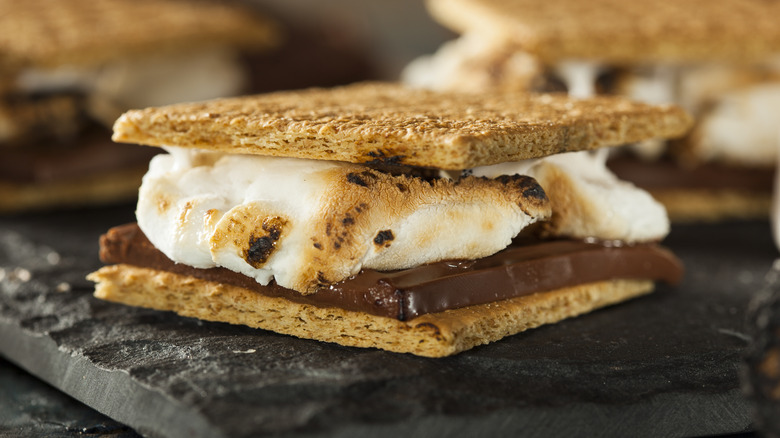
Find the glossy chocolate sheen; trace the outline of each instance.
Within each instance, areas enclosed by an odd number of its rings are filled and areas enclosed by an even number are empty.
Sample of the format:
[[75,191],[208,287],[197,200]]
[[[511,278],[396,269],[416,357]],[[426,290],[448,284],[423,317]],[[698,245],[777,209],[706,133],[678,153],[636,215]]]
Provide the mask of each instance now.
[[403,320],[408,320],[424,314],[440,312],[450,309],[494,302],[509,298],[571,286],[613,279],[642,279],[661,280],[674,284],[682,278],[682,265],[671,252],[655,244],[612,246],[606,244],[567,240],[517,242],[499,253],[476,261],[453,261],[439,262],[399,271],[385,272],[364,269],[358,275],[306,296],[273,283],[263,287],[251,278],[222,268],[200,269],[174,263],[152,245],[135,223],[113,228],[101,238],[101,260],[106,263],[121,263],[161,270],[241,287],[266,295],[324,307],[335,307]]
[[725,189],[771,193],[774,179],[774,167],[765,168],[732,166],[714,163],[703,163],[695,167],[687,168],[668,160],[650,161],[645,161],[628,156],[610,158],[607,164],[609,168],[619,179],[632,182],[638,186],[649,190],[658,189]]

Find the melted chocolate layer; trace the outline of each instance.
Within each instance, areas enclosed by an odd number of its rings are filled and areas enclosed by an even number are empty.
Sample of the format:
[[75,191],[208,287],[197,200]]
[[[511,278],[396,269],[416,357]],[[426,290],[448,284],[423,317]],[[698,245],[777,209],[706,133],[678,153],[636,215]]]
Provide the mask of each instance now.
[[221,268],[199,269],[174,263],[152,245],[135,223],[113,228],[100,239],[100,259],[106,263],[122,263],[161,270],[241,287],[269,296],[325,307],[335,307],[403,320],[408,320],[423,314],[497,301],[514,297],[576,285],[612,279],[649,279],[677,283],[682,277],[682,265],[672,253],[656,244],[646,244],[614,247],[601,244],[567,240],[518,242],[497,254],[475,261],[455,261],[439,262],[399,271],[385,272],[364,269],[358,275],[306,296],[273,283],[263,287],[250,277]]
[[689,189],[724,189],[765,192],[771,193],[774,177],[774,167],[765,168],[730,166],[713,163],[706,163],[690,168],[683,167],[669,160],[651,161],[644,161],[628,156],[610,158],[607,165],[620,179],[632,182],[638,186],[649,190],[682,188]]
[[160,148],[143,147],[114,143],[108,130],[95,129],[90,133],[79,137],[68,144],[60,144],[49,147],[39,145],[36,147],[7,149],[0,151],[0,180],[21,183],[44,183],[62,181],[87,175],[145,166],[153,156],[161,152]]

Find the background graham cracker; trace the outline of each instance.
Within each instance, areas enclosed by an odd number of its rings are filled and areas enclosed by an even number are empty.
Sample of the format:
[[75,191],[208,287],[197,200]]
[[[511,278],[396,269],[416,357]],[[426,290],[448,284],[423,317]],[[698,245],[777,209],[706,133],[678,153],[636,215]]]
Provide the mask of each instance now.
[[30,67],[50,68],[65,65],[94,65],[134,55],[178,50],[197,49],[203,46],[221,45],[251,49],[263,49],[277,44],[280,36],[276,25],[270,20],[240,5],[208,1],[154,0],[0,0],[0,70],[11,70]]
[[491,38],[514,42],[520,50],[528,51],[548,62],[572,59],[587,59],[615,64],[632,64],[665,61],[691,62],[695,61],[756,60],[780,52],[780,26],[776,23],[780,13],[780,2],[763,0],[656,0],[636,1],[614,0],[428,0],[427,4],[432,15],[441,23],[460,33],[476,32]]

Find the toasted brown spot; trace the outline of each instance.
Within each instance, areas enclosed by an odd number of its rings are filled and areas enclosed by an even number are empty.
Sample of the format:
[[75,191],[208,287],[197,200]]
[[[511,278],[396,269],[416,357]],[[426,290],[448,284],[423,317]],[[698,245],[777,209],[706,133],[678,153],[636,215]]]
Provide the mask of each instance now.
[[263,265],[274,249],[274,241],[268,236],[263,236],[258,238],[252,235],[249,240],[249,247],[247,251],[246,259],[252,266]]
[[206,166],[211,166],[219,159],[220,155],[214,154],[195,154],[191,159],[191,166],[195,167]]
[[378,176],[368,169],[359,173],[351,172],[347,174],[347,180],[351,183],[356,184],[363,187],[368,187],[369,181],[377,180]]
[[316,242],[312,245],[316,248],[321,250],[322,249],[322,245],[320,243]]
[[210,228],[214,226],[218,220],[219,210],[215,209],[210,209],[205,212],[204,219],[204,224]]
[[432,335],[437,339],[441,339],[441,332],[439,328],[439,327],[432,323],[425,322],[416,325],[415,328],[428,328],[432,331]]
[[319,286],[326,286],[330,284],[330,283],[322,271],[318,271],[316,276],[317,280]]
[[394,166],[401,165],[403,161],[404,155],[396,155],[388,156],[385,152],[380,150],[381,151],[371,151],[367,154],[371,159],[366,162],[366,164],[371,165],[389,165]]
[[156,201],[158,213],[163,214],[169,209],[171,202],[168,195],[160,192],[157,196],[157,203]]
[[355,173],[348,173],[347,176],[347,181],[354,184],[364,187],[368,186],[367,182],[359,175]]
[[253,234],[250,236],[247,249],[244,252],[244,258],[249,264],[256,268],[260,268],[268,259],[276,248],[277,243],[287,222],[285,219],[278,217],[268,217],[263,220],[261,228],[264,233],[259,235]]
[[397,183],[396,186],[399,190],[399,191],[403,192],[407,192],[408,191],[408,187],[405,184],[401,183]]
[[351,216],[347,215],[346,215],[344,219],[342,219],[342,224],[346,226],[351,225],[355,223],[355,221]]
[[519,189],[525,198],[532,198],[542,202],[548,201],[548,197],[543,189],[534,178],[524,175],[515,174],[513,175],[503,175],[496,178],[497,181],[505,185],[512,185]]
[[392,230],[383,230],[379,231],[373,241],[377,245],[383,245],[387,242],[386,246],[389,246],[389,242],[393,240],[394,236]]
[[191,211],[194,206],[192,202],[190,201],[189,201],[185,203],[184,208],[183,208],[179,217],[179,223],[183,225],[186,221],[190,211]]

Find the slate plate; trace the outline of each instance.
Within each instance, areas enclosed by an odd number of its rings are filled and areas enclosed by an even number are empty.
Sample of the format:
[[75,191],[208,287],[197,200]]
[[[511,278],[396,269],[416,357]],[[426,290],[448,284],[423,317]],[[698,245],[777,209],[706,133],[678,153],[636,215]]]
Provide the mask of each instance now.
[[777,254],[765,222],[676,227],[666,243],[682,257],[688,268],[684,283],[675,289],[662,285],[652,295],[558,324],[530,331],[450,358],[433,359],[324,344],[226,324],[202,322],[161,312],[126,307],[93,299],[85,274],[98,266],[97,236],[112,225],[132,220],[132,206],[99,210],[0,218],[0,354],[71,396],[145,435],[165,437],[317,436],[397,436],[401,434],[432,436],[550,436],[630,436],[709,435],[735,433],[751,428],[749,407],[738,387],[741,355],[750,338],[743,332],[745,308]]
[[39,380],[19,368],[0,358],[0,386],[3,395],[0,399],[0,437],[7,438],[41,437],[76,438],[139,438],[139,436],[127,426],[116,422],[98,413],[94,410],[76,401],[65,394]]

